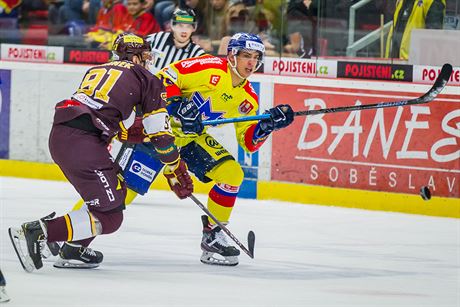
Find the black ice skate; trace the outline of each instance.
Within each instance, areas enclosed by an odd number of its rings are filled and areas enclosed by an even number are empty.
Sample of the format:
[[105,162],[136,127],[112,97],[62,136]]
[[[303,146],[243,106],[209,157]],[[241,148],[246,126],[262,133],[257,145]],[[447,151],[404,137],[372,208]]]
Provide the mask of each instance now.
[[103,259],[103,255],[101,252],[92,250],[91,248],[86,247],[76,244],[65,242],[59,252],[59,256],[58,260],[54,263],[54,267],[59,268],[67,268],[86,269],[95,268],[99,266]]
[[[203,235],[201,244],[201,248],[203,252],[200,261],[205,264],[228,266],[234,266],[238,264],[238,258],[240,251],[235,247],[230,245],[227,241],[226,235],[221,229],[218,225],[211,226],[209,223],[208,216],[204,215],[202,216],[203,230]],[[219,255],[219,257],[214,257],[215,254]]]
[[46,225],[40,220],[29,222],[22,224],[20,228],[9,228],[9,235],[14,248],[24,270],[28,272],[31,272],[36,269],[40,269],[43,265],[41,251],[41,247],[46,240]]
[[[49,258],[51,255],[56,256],[58,255],[60,249],[60,245],[56,242],[54,242],[42,241],[41,248],[41,254],[43,259]],[[44,222],[51,219],[55,217],[56,213],[52,211],[52,213],[40,219],[43,223]]]

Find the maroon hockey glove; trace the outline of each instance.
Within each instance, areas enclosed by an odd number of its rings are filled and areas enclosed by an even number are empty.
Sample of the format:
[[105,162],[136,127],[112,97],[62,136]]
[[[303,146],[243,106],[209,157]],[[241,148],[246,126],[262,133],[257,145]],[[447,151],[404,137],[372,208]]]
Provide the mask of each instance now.
[[193,183],[191,178],[187,170],[187,166],[183,160],[179,160],[179,162],[173,165],[166,165],[163,172],[168,181],[168,183],[171,189],[180,199],[184,199],[190,196],[193,192]]
[[120,131],[118,134],[118,139],[122,142],[132,143],[137,144],[145,142],[148,142],[149,140],[148,136],[145,134],[143,124],[142,122],[143,118],[141,117],[136,117],[134,122],[132,126],[126,131]]

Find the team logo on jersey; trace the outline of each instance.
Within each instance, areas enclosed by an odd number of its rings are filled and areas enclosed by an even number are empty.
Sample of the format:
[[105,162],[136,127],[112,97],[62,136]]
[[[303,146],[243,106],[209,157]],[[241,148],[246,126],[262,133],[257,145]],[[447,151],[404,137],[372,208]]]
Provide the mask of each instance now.
[[194,92],[191,98],[191,99],[196,105],[200,111],[202,115],[202,119],[205,120],[212,120],[221,118],[224,113],[224,112],[213,111],[210,97],[209,96],[206,100],[199,92]]
[[221,96],[222,99],[226,102],[231,99],[233,98],[233,96],[225,93],[224,92]]
[[223,147],[222,145],[217,142],[217,140],[216,140],[212,137],[211,136],[207,136],[205,139],[206,144],[211,147],[215,149],[222,149]]
[[210,80],[210,84],[211,84],[215,86],[217,85],[221,77],[218,75],[211,75]]
[[252,109],[253,111],[254,107],[249,101],[245,99],[240,105],[239,104],[238,110],[240,114],[248,114]]

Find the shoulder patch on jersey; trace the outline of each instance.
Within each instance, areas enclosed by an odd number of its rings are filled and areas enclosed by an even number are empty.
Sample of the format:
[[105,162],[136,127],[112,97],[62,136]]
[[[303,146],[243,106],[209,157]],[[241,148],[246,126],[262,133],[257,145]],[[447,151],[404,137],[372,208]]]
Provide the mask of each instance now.
[[251,103],[251,102],[246,99],[239,105],[238,110],[240,114],[247,114],[254,109],[254,107]]
[[246,83],[243,88],[258,104],[258,96],[254,89],[249,81],[246,80]]
[[221,77],[218,75],[211,75],[210,80],[210,84],[211,84],[215,86],[217,85]]
[[227,62],[221,58],[210,55],[204,55],[199,57],[183,60],[175,64],[175,66],[178,70],[180,74],[185,74],[198,72],[207,69],[218,69],[222,70],[226,72],[227,70]]

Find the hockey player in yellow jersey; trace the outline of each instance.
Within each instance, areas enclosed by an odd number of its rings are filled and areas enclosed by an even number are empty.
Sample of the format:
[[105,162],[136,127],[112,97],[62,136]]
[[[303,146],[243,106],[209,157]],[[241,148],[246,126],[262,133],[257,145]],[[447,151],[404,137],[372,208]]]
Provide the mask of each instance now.
[[[223,59],[209,55],[183,60],[172,64],[158,73],[166,88],[167,94],[167,107],[171,117],[171,124],[182,158],[187,164],[189,169],[200,181],[207,182],[213,181],[215,184],[209,193],[207,205],[211,213],[222,223],[228,223],[244,175],[241,167],[224,147],[208,133],[201,122],[205,120],[255,115],[258,109],[258,97],[247,78],[259,68],[262,63],[265,49],[261,39],[256,35],[244,33],[237,33],[229,41],[227,58]],[[235,123],[237,141],[246,152],[256,152],[272,132],[286,127],[293,122],[294,114],[289,105],[280,105],[268,110],[270,118],[260,121],[252,121]],[[239,250],[229,244],[223,231],[206,216],[202,216],[203,234],[201,246],[203,253],[200,261],[207,264],[228,265],[238,265]]]

